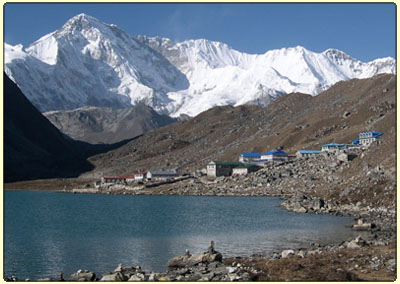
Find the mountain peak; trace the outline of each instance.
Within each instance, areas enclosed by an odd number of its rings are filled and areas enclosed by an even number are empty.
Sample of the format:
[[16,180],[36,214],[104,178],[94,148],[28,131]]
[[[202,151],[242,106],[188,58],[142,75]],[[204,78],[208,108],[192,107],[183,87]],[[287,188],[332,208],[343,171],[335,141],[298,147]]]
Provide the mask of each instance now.
[[66,22],[61,29],[61,31],[65,31],[69,32],[77,30],[78,31],[91,29],[89,28],[93,27],[98,27],[99,25],[103,25],[105,24],[101,22],[95,18],[86,14],[82,13],[73,17]]
[[81,13],[71,18],[67,23],[69,22],[73,23],[86,22],[91,22],[96,21],[94,22],[98,22],[100,21],[91,16],[84,13]]
[[344,52],[337,49],[330,48],[326,50],[321,54],[323,54],[327,56],[331,59],[335,59],[335,60],[339,59],[356,60]]

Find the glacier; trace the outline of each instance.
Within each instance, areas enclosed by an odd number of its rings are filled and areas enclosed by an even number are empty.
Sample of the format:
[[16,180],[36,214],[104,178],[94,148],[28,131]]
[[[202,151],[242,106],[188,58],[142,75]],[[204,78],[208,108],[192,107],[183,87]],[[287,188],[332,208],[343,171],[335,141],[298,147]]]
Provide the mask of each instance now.
[[99,106],[123,108],[142,102],[150,106],[160,113],[177,117],[183,114],[194,116],[214,106],[252,104],[266,105],[275,99],[286,94],[296,92],[317,95],[339,81],[355,78],[367,78],[382,73],[395,74],[396,62],[392,57],[381,58],[365,63],[353,58],[340,50],[329,49],[321,53],[312,52],[300,46],[270,50],[263,54],[249,54],[237,51],[224,43],[200,39],[175,42],[166,38],[130,35],[113,24],[107,24],[85,14],[79,14],[69,20],[58,30],[44,36],[26,48],[21,45],[12,46],[5,43],[4,54],[5,62],[4,67],[7,74],[21,89],[30,101],[42,112],[64,109],[73,109],[85,106]]

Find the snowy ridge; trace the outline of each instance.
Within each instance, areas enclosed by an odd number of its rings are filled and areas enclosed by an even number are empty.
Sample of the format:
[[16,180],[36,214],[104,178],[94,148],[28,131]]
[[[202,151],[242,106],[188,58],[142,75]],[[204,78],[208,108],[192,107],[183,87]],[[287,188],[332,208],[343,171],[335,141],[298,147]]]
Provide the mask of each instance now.
[[140,36],[133,37],[114,25],[105,24],[83,13],[72,18],[58,30],[43,37],[25,49],[20,45],[16,46],[5,45],[5,71],[41,112],[62,109],[72,109],[84,106],[126,107],[142,102],[152,107],[159,112],[177,116],[181,114],[195,115],[217,105],[239,105],[249,103],[267,104],[278,97],[293,92],[300,92],[317,95],[339,81],[354,78],[368,78],[380,73],[395,73],[396,63],[393,58],[382,58],[366,63],[361,62],[338,50],[329,49],[321,53],[312,52],[300,46],[267,51],[263,54],[248,54],[240,52],[223,43],[203,39],[186,41],[177,43],[165,38]]

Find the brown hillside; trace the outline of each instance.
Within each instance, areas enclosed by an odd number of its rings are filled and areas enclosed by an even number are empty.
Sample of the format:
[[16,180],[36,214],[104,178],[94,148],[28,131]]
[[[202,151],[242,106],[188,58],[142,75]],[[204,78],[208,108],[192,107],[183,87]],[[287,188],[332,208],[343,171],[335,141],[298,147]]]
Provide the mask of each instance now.
[[97,177],[102,174],[126,174],[141,170],[174,167],[179,167],[187,171],[203,168],[210,160],[237,160],[241,151],[269,151],[281,146],[289,153],[294,153],[299,149],[318,149],[324,144],[332,142],[350,142],[358,137],[359,132],[374,130],[385,133],[382,139],[383,146],[371,152],[371,157],[366,157],[372,166],[383,163],[385,167],[395,166],[396,129],[396,76],[383,74],[367,79],[356,79],[340,82],[316,97],[298,93],[283,96],[264,108],[256,106],[233,106],[216,107],[200,114],[189,121],[181,121],[156,130],[151,131],[116,150],[90,158],[90,162],[96,166],[95,170],[84,175],[88,177]]

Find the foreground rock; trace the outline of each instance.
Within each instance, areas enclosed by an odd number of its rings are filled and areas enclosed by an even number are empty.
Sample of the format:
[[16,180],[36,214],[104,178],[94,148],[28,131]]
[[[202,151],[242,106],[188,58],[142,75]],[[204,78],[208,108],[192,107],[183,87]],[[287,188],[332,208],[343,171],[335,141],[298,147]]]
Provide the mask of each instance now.
[[119,282],[124,281],[239,281],[248,281],[253,280],[254,275],[246,270],[238,264],[228,266],[223,263],[223,257],[221,253],[217,252],[214,248],[213,241],[207,251],[191,255],[188,250],[184,255],[175,257],[168,262],[168,271],[161,273],[147,272],[142,270],[140,266],[123,266],[120,264],[113,272],[105,273],[101,279],[96,278],[96,273],[85,270],[79,270],[68,278],[69,281],[115,281]]
[[251,280],[251,275],[247,272],[237,267],[229,266],[225,266],[222,262],[223,259],[222,254],[214,250],[214,245],[212,241],[211,245],[207,251],[202,253],[191,255],[187,250],[185,255],[176,257],[170,260],[168,264],[168,271],[165,275],[161,276],[160,280],[175,281],[173,280],[190,281],[232,281],[236,280],[247,281]]
[[[316,243],[311,244],[309,248],[293,249],[288,249],[268,255],[262,256],[240,257],[223,258],[222,254],[215,250],[213,241],[207,251],[191,255],[188,251],[183,255],[172,258],[168,263],[168,271],[159,273],[145,271],[139,266],[124,266],[120,263],[112,272],[104,273],[101,278],[96,277],[96,273],[86,270],[79,270],[66,279],[61,274],[59,279],[44,278],[37,281],[102,281],[106,282],[139,281],[197,281],[201,282],[210,281],[358,281],[362,280],[393,281],[396,277],[396,242],[384,243],[377,243],[373,240],[367,240],[359,236],[353,240],[345,241],[339,244],[322,246]],[[5,278],[6,281],[19,281],[16,277]]]

